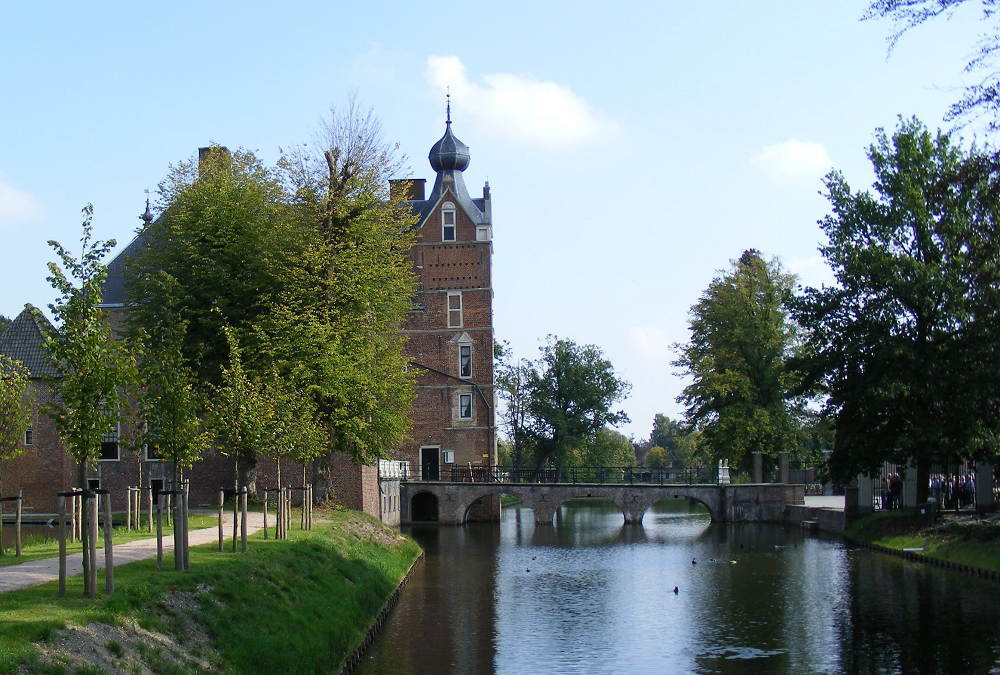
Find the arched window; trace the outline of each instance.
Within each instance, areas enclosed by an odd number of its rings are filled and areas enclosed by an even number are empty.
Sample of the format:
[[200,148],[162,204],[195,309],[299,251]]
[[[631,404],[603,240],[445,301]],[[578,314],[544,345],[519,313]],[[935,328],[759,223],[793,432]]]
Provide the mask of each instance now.
[[456,212],[455,205],[450,202],[445,202],[442,206],[442,241],[456,241]]

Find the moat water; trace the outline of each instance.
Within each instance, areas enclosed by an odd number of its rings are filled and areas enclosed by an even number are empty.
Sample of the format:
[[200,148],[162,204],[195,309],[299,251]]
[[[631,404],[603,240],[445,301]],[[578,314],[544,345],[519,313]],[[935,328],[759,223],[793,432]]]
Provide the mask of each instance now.
[[554,527],[536,527],[529,508],[505,508],[501,524],[405,528],[427,551],[391,616],[358,672],[365,675],[480,674],[520,675],[549,674],[781,674],[1000,673],[1000,585],[845,545],[839,538],[809,535],[796,528],[765,525],[713,525],[703,508],[680,499],[661,503],[645,515],[643,526],[624,526],[621,512],[610,503],[582,500],[562,506]]

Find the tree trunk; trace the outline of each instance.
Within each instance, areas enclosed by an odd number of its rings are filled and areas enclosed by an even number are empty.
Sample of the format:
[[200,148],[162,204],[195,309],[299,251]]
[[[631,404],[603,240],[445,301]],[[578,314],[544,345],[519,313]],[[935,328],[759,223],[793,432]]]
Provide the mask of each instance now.
[[257,470],[255,458],[250,458],[244,457],[236,464],[237,480],[237,490],[243,487],[248,488],[248,493],[256,493],[256,480]]
[[332,474],[332,452],[328,452],[316,458],[313,462],[313,481],[315,493],[314,501],[321,502],[328,501],[333,487]]
[[[3,535],[3,517],[2,519],[3,505],[2,507],[3,502],[0,502],[0,557],[2,557],[6,554],[4,552]],[[0,475],[0,499],[3,495],[2,486],[2,475]]]

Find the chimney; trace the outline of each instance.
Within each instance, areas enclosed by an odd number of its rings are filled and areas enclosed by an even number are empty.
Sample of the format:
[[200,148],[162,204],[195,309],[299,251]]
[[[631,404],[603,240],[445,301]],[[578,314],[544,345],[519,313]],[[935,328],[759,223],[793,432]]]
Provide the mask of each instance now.
[[390,181],[390,194],[392,198],[400,198],[410,201],[425,201],[425,179],[394,179]]
[[213,146],[199,148],[199,177],[202,176],[205,170],[205,165],[209,158],[213,152],[221,152],[228,156],[230,153],[228,149],[224,146],[213,145]]

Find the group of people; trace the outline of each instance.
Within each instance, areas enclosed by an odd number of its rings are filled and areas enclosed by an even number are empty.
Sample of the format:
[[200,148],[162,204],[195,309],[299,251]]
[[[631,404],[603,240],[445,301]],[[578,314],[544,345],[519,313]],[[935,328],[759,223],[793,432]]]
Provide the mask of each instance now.
[[975,506],[975,474],[971,473],[961,474],[932,474],[930,482],[931,495],[936,499],[941,508],[948,509],[963,509]]
[[[939,508],[951,510],[970,508],[975,506],[975,473],[948,474],[938,473],[930,476],[930,498],[938,504]],[[882,488],[882,508],[886,510],[899,510],[902,505],[903,481],[899,473],[895,472],[885,478]]]

